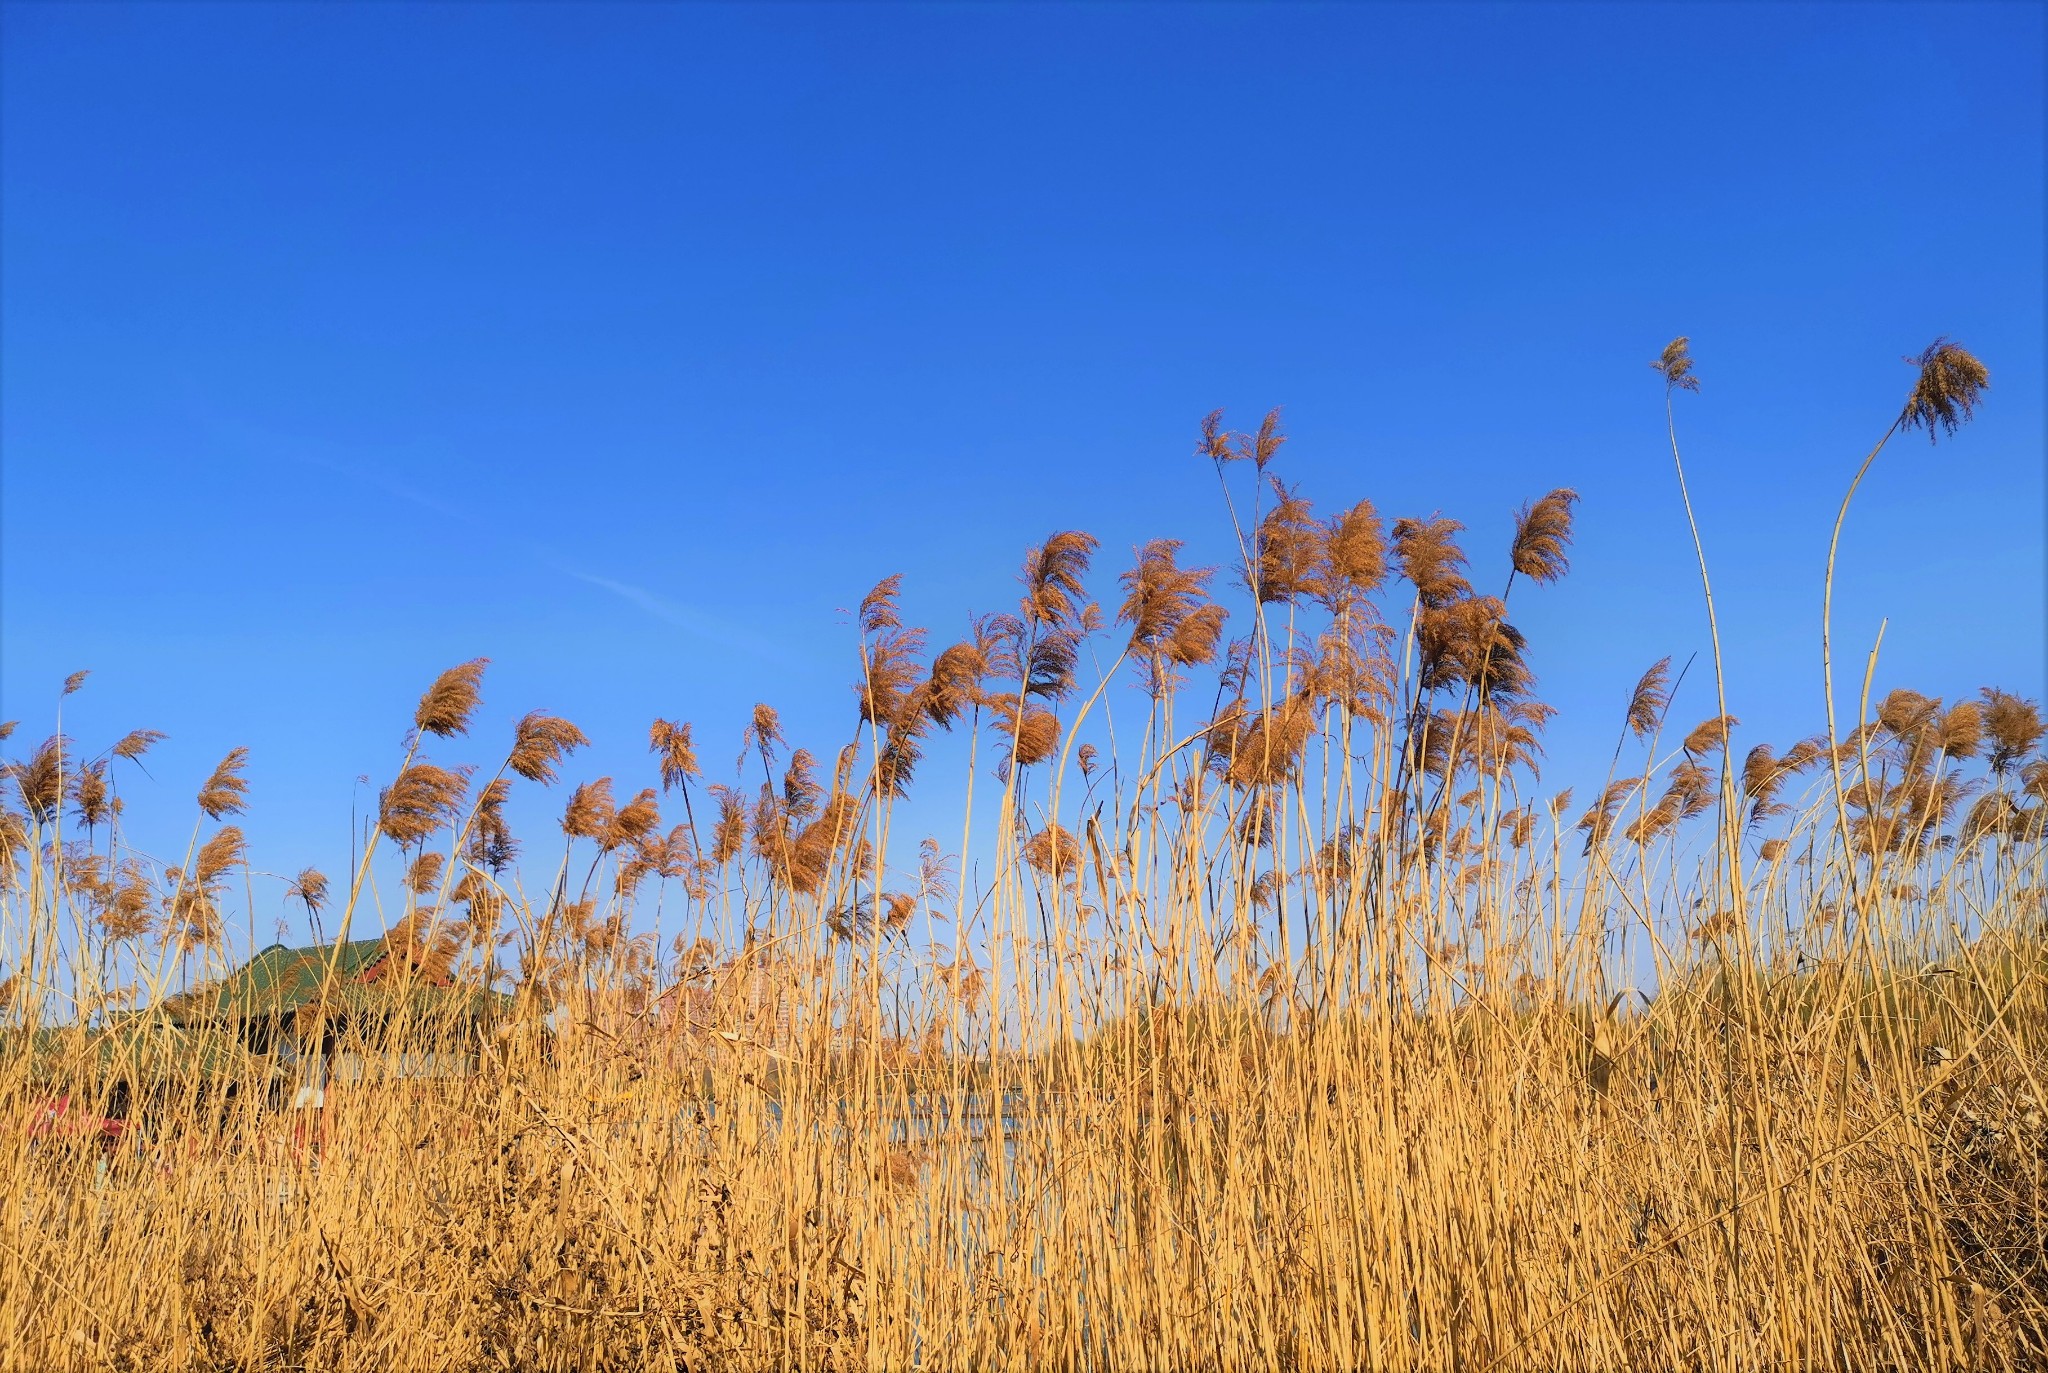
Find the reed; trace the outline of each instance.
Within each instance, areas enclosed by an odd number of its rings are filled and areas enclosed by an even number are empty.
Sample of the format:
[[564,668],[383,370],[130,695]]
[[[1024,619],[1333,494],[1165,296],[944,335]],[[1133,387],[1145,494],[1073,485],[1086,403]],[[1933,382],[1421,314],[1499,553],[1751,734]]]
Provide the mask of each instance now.
[[[1811,739],[1738,748],[1719,650],[1712,715],[1674,724],[1672,660],[1651,666],[1620,708],[1609,782],[1584,810],[1540,785],[1547,707],[1510,607],[1566,578],[1578,495],[1560,488],[1522,508],[1494,596],[1450,517],[1383,519],[1365,500],[1325,517],[1280,477],[1280,418],[1234,434],[1218,412],[1201,426],[1240,552],[1234,579],[1184,565],[1171,537],[1135,549],[1113,617],[1093,599],[1098,542],[1067,530],[1026,554],[1019,603],[933,653],[886,578],[861,601],[848,738],[811,752],[762,704],[745,724],[731,773],[710,781],[690,723],[653,721],[648,782],[563,778],[584,732],[536,712],[490,743],[481,658],[434,679],[380,797],[372,843],[344,882],[307,868],[262,894],[335,929],[288,1004],[234,999],[232,909],[257,906],[241,748],[202,784],[189,851],[168,867],[127,842],[119,784],[159,734],[140,730],[92,756],[57,730],[10,755],[0,861],[0,1367],[25,1369],[1664,1368],[2022,1369],[2048,1362],[2048,927],[2048,765],[2038,704],[1997,688],[1952,703],[1898,689]],[[1947,342],[1929,350],[1899,425],[1954,431],[1978,404],[1983,368]],[[969,769],[956,847],[904,834],[904,800],[941,756]],[[520,790],[562,786],[558,838],[513,835],[506,805]],[[1696,381],[1682,340],[1659,361],[1668,395]]]

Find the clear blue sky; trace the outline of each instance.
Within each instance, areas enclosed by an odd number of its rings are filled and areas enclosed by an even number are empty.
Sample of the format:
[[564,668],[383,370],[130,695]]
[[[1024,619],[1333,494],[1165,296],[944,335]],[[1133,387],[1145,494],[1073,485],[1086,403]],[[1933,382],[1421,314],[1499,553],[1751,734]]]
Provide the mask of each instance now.
[[[1911,384],[1900,356],[1952,334],[1990,365],[1994,385],[1978,423],[1937,449],[1916,437],[1889,450],[1851,518],[1838,623],[1856,658],[1888,616],[1879,682],[1954,697],[1988,683],[2043,694],[2043,8],[2040,5],[1130,7],[5,5],[1,183],[0,711],[29,743],[49,732],[63,674],[93,668],[64,724],[92,748],[140,725],[172,736],[126,786],[137,840],[177,858],[199,780],[230,745],[250,746],[257,866],[343,868],[354,777],[388,778],[418,693],[439,668],[479,654],[495,659],[472,757],[494,752],[525,709],[562,711],[597,740],[577,771],[646,782],[645,723],[657,714],[694,720],[708,760],[729,759],[753,701],[781,706],[796,738],[825,753],[849,731],[854,640],[840,612],[883,574],[905,573],[907,611],[941,637],[1012,601],[1019,555],[1055,527],[1098,534],[1100,596],[1143,538],[1172,534],[1219,562],[1228,536],[1211,471],[1189,455],[1200,415],[1287,406],[1286,475],[1327,508],[1369,495],[1389,515],[1441,512],[1466,520],[1481,581],[1501,573],[1512,508],[1556,485],[1583,493],[1573,578],[1517,602],[1555,721],[1552,776],[1579,781],[1603,771],[1627,688],[1650,661],[1708,647],[1650,359],[1673,334],[1691,334],[1705,387],[1680,409],[1746,737],[1784,743],[1819,726],[1819,574],[1839,493]],[[935,760],[926,806],[937,815],[960,769]]]

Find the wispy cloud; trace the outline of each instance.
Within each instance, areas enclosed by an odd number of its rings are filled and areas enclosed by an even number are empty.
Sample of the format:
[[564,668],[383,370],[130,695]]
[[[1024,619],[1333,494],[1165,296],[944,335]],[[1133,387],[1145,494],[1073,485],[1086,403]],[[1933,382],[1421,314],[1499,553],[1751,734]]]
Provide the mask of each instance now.
[[530,563],[620,599],[665,624],[722,647],[785,665],[796,665],[804,660],[777,642],[722,617],[662,595],[650,589],[578,567],[546,545],[506,537],[502,526],[479,516],[473,506],[466,506],[397,478],[351,455],[337,455],[328,445],[248,430],[233,424],[234,436],[248,447],[379,490],[422,509],[482,531]]
[[608,592],[671,625],[713,642],[787,665],[793,665],[801,661],[773,641],[745,630],[721,618],[670,600],[642,587],[585,571],[550,557],[546,562],[555,570],[573,579]]

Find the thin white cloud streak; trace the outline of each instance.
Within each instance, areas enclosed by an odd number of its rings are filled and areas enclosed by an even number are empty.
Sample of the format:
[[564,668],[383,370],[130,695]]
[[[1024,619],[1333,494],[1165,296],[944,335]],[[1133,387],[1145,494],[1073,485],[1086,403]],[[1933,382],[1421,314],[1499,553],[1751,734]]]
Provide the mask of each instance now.
[[704,640],[785,666],[802,665],[806,659],[774,641],[697,608],[671,600],[647,588],[578,568],[544,545],[504,539],[501,528],[478,518],[474,512],[356,462],[346,462],[311,451],[305,441],[249,431],[237,435],[247,446],[265,448],[303,466],[308,466],[378,489],[421,508],[496,534],[501,542],[518,549],[527,560],[550,571],[602,591],[671,626]]

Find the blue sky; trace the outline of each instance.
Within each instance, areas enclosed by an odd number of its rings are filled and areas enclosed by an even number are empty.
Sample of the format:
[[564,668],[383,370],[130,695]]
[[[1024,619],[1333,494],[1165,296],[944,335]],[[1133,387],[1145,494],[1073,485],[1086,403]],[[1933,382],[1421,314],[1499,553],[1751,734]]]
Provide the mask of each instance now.
[[[1987,361],[1994,384],[1979,421],[1950,443],[1896,442],[1863,490],[1845,544],[1838,633],[1860,654],[1886,621],[1878,681],[1954,698],[1988,683],[2044,694],[2042,7],[1948,5],[1127,7],[6,5],[0,160],[0,711],[29,743],[50,731],[64,674],[94,669],[64,725],[93,748],[138,725],[172,736],[126,786],[136,840],[176,859],[199,780],[231,745],[250,747],[256,865],[344,867],[350,814],[392,770],[417,694],[440,668],[479,654],[494,659],[472,757],[488,755],[527,708],[559,710],[595,738],[577,773],[649,782],[644,728],[655,714],[694,720],[708,759],[729,759],[754,701],[779,705],[797,739],[828,753],[852,726],[850,605],[880,576],[905,573],[907,612],[943,643],[972,611],[1008,608],[1023,550],[1057,527],[1099,535],[1098,595],[1144,538],[1171,534],[1218,563],[1229,539],[1212,472],[1189,455],[1200,415],[1287,406],[1283,473],[1327,509],[1370,496],[1388,516],[1442,512],[1465,520],[1480,582],[1503,574],[1512,509],[1557,485],[1583,494],[1573,577],[1516,601],[1555,721],[1550,778],[1598,781],[1628,688],[1649,661],[1708,649],[1650,358],[1673,334],[1691,334],[1704,389],[1679,405],[1744,734],[1782,744],[1819,726],[1819,575],[1840,491],[1911,385],[1901,356],[1951,334]],[[960,769],[935,762],[921,806],[942,817]]]

